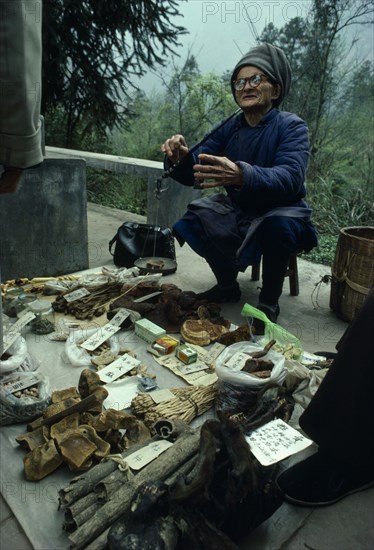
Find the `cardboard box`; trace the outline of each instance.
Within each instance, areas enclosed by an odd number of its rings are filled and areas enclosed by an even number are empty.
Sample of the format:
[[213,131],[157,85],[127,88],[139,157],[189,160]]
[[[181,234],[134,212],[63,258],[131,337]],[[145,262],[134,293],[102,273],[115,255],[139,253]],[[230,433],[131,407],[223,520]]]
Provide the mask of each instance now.
[[135,322],[135,334],[137,335],[148,343],[152,343],[158,338],[166,334],[166,331],[161,327],[153,323],[147,319],[141,319]]
[[185,364],[190,364],[197,361],[197,352],[191,348],[184,344],[179,346],[176,349],[176,357],[180,360]]
[[168,335],[166,335],[156,339],[155,341],[152,345],[152,347],[162,355],[166,355],[172,353],[180,343],[179,340],[176,339]]

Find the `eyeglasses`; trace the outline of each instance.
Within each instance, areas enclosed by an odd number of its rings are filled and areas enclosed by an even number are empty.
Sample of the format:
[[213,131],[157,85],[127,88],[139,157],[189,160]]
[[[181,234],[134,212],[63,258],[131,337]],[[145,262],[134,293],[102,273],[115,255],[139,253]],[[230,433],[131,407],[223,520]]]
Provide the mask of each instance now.
[[243,90],[247,82],[252,88],[255,88],[259,86],[264,79],[268,80],[267,76],[263,74],[256,74],[248,78],[243,78],[233,81],[234,88],[237,92]]

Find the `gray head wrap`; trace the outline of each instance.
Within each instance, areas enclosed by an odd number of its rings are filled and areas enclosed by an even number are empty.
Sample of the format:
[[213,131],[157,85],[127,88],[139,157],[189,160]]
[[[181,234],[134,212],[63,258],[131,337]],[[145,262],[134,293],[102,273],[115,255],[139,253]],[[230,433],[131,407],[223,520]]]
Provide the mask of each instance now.
[[280,97],[272,102],[275,107],[279,106],[288,93],[290,87],[292,75],[289,63],[284,53],[281,49],[267,43],[263,43],[247,52],[240,60],[235,67],[232,75],[231,82],[232,93],[235,99],[235,91],[233,86],[233,82],[236,78],[237,74],[242,67],[250,65],[257,67],[263,71],[271,80],[280,84],[281,92]]

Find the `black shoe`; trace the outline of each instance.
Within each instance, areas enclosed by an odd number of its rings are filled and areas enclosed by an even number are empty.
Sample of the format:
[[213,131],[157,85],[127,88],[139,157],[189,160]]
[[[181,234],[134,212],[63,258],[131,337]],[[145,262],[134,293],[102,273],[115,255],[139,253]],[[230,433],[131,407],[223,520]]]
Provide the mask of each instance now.
[[230,302],[239,302],[241,295],[241,291],[238,283],[236,283],[230,287],[223,287],[216,285],[210,289],[204,292],[200,293],[196,295],[197,300],[206,300],[209,302],[219,303]]
[[351,494],[374,486],[374,479],[373,468],[368,469],[354,468],[350,469],[327,455],[319,451],[313,455],[291,467],[280,475],[277,480],[277,484],[284,494],[284,499],[288,502],[296,505],[305,506],[312,506],[319,507],[333,504]]
[[[257,305],[257,309],[263,312],[271,322],[276,323],[279,315],[280,311],[279,305],[276,306],[275,310],[271,309],[264,305]],[[255,335],[263,335],[265,330],[265,324],[261,319],[253,318],[253,326],[255,330]]]

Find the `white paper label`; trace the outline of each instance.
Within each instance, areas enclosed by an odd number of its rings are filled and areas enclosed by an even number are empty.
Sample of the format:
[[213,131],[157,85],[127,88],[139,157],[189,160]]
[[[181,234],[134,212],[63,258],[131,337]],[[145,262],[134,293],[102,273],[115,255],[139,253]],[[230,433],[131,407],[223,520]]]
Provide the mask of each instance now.
[[120,327],[112,324],[108,323],[100,328],[91,336],[85,341],[80,346],[89,351],[93,351],[114,334],[120,330]]
[[164,402],[169,401],[176,398],[176,396],[168,389],[164,389],[160,390],[156,390],[149,393],[150,397],[152,398],[155,403],[160,403]]
[[139,470],[148,464],[155,459],[165,451],[169,448],[174,444],[166,440],[161,440],[159,441],[153,442],[126,457],[125,460],[131,469],[135,470]]
[[114,325],[120,326],[124,320],[126,320],[130,315],[130,311],[124,308],[121,308],[109,322]]
[[192,364],[178,367],[180,371],[184,375],[202,371],[203,370],[207,370],[208,366],[204,363],[200,361],[197,361]]
[[182,377],[188,384],[200,386],[207,386],[217,381],[217,375],[213,372],[206,371],[205,369],[197,372],[191,372],[188,374],[183,374],[181,370],[181,362],[174,354],[170,354],[162,357],[155,357],[155,359],[159,364],[168,369],[178,376]]
[[101,380],[105,383],[109,383],[117,379],[136,367],[140,364],[139,360],[127,354],[123,355],[102,369],[97,372]]
[[237,371],[242,370],[245,365],[246,361],[249,359],[249,355],[245,353],[241,352],[236,352],[232,357],[226,361],[225,365],[229,368],[234,371]]
[[64,295],[64,300],[65,298],[66,302],[70,303],[86,296],[90,295],[90,292],[85,288],[81,288]]
[[284,459],[306,448],[312,444],[312,441],[305,437],[299,432],[280,419],[276,419],[253,431],[246,439],[252,452],[262,465],[268,466]]
[[10,328],[8,332],[4,335],[3,344],[3,352],[5,352],[15,341],[20,335],[22,328],[35,318],[35,314],[30,311],[28,311],[17,320]]
[[215,342],[211,347],[208,352],[209,356],[209,362],[214,362],[223,351],[226,347],[226,346],[218,342]]
[[13,393],[30,387],[40,382],[42,378],[40,374],[36,374],[31,375],[33,376],[27,377],[27,379],[16,380],[15,382],[8,382],[4,387],[9,393]]
[[136,376],[125,379],[119,379],[109,384],[105,384],[104,386],[108,392],[108,395],[103,404],[106,409],[111,408],[117,410],[121,410],[129,408],[133,399],[139,392],[138,388],[139,378]]

